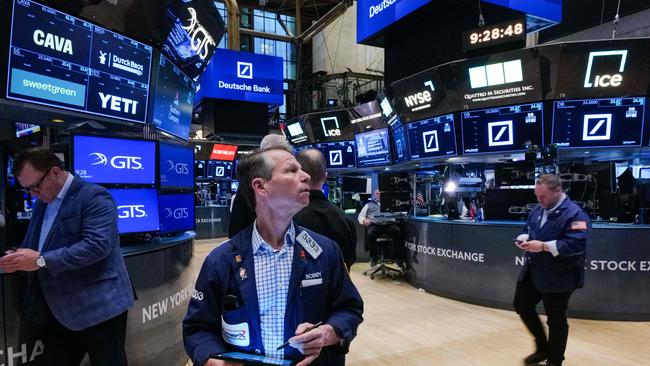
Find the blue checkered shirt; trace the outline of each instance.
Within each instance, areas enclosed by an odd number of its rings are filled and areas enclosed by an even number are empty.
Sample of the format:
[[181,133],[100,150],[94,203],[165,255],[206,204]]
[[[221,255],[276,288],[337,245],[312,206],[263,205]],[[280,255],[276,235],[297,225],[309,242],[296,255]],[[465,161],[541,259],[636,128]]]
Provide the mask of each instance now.
[[286,341],[284,337],[284,326],[289,284],[293,259],[295,236],[295,229],[292,222],[285,235],[283,248],[275,251],[260,235],[255,221],[252,236],[252,244],[254,260],[254,266],[261,324],[261,336],[266,356],[280,358],[284,357],[284,349],[276,350],[276,348]]

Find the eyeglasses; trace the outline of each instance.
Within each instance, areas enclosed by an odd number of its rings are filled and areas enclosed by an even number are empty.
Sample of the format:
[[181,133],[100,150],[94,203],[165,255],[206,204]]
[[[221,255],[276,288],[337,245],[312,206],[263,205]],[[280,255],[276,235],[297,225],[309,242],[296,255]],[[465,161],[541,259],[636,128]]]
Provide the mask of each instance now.
[[45,173],[42,178],[38,181],[39,182],[28,187],[25,187],[25,190],[35,193],[36,193],[40,192],[41,188],[42,185],[45,179],[49,174],[52,168],[49,168]]

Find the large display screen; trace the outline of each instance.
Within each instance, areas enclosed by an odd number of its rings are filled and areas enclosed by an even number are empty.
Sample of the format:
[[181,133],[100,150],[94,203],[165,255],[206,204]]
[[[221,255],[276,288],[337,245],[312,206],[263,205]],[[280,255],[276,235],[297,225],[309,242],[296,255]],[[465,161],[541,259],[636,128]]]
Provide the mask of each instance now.
[[8,98],[139,122],[145,122],[146,117],[152,50],[149,46],[80,19],[28,0],[14,1],[10,45],[7,92]]
[[542,100],[542,91],[539,54],[533,49],[508,52],[484,57],[476,58],[454,64],[454,68],[457,80],[459,97],[462,109],[471,109],[520,103],[527,103]]
[[287,138],[290,143],[295,145],[307,142],[308,138],[301,119],[295,119],[287,122],[284,131]]
[[350,125],[355,134],[357,133],[361,133],[370,129],[375,129],[387,126],[383,119],[381,109],[378,103],[374,100],[370,102],[361,104],[348,109],[347,111],[349,115]]
[[391,133],[392,151],[395,163],[401,163],[410,160],[410,152],[406,130],[406,126],[400,124],[394,125],[391,129]]
[[591,99],[558,101],[554,102],[552,143],[556,143],[559,148],[584,147],[641,146],[646,99],[645,97],[636,97],[634,98]]
[[195,160],[194,163],[194,175],[197,179],[206,177],[206,161],[204,160]]
[[407,125],[409,145],[411,154],[411,159],[418,159],[442,156],[452,156],[457,154],[456,139],[453,114],[450,114],[412,123]]
[[355,146],[354,141],[340,141],[342,142],[319,143],[312,146],[322,151],[327,163],[327,169],[356,168],[356,163]]
[[386,128],[355,135],[355,139],[357,154],[357,165],[359,168],[385,165],[391,164],[391,154],[390,150],[388,129]]
[[542,103],[529,104],[462,112],[461,116],[463,151],[466,154],[496,152],[525,151],[527,145],[533,144],[543,146],[543,108]]
[[157,193],[155,189],[108,189],[109,192],[116,203],[118,216],[118,232],[121,234],[146,232],[159,231],[159,218]]
[[189,138],[190,127],[192,116],[195,84],[189,77],[182,73],[182,71],[161,54],[159,63],[158,76],[154,97],[151,120],[159,129],[186,140]]
[[306,116],[309,127],[316,142],[335,141],[344,141],[351,140],[354,135],[354,131],[351,127],[348,111],[344,110],[343,110],[309,114]]
[[357,0],[357,43],[363,43],[367,41],[382,30],[396,21],[402,18],[424,5],[432,0]]
[[194,176],[193,172],[194,160],[194,152],[192,148],[188,147],[169,144],[160,142],[159,145],[160,188],[194,188]]
[[73,139],[73,169],[76,175],[89,182],[104,184],[155,184],[156,164],[156,145],[155,141],[133,140],[75,135]]
[[189,230],[194,230],[195,226],[194,194],[167,194],[158,196],[158,212],[160,220],[160,226],[159,230],[160,234],[165,234]]
[[398,115],[393,107],[393,103],[389,94],[387,90],[383,90],[378,93],[376,101],[378,103],[384,119],[389,126],[392,127],[401,122]]
[[232,178],[233,168],[233,162],[217,161],[207,161],[206,176],[208,178],[221,179],[228,178]]

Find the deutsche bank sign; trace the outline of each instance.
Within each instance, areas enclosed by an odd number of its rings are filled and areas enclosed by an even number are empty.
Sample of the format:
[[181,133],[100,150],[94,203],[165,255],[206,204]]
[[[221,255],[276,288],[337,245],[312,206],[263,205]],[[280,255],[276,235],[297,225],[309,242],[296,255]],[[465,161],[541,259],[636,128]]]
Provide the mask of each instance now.
[[419,8],[432,0],[357,0],[357,43],[364,43],[370,38],[375,35],[388,26]]
[[216,49],[212,60],[201,77],[195,100],[197,102],[204,98],[224,99],[266,103],[274,105],[283,105],[283,82],[284,78],[283,71],[283,61],[280,57],[252,54],[254,53]]

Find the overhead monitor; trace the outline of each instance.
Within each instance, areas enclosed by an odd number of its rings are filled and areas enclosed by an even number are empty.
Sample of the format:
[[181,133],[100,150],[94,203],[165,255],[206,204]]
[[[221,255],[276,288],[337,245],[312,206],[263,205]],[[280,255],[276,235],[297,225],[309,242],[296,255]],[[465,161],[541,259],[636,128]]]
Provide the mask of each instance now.
[[217,161],[208,161],[206,171],[206,177],[214,179],[228,179],[232,178],[233,170],[233,162]]
[[356,168],[356,162],[355,145],[354,141],[341,141],[339,142],[319,143],[314,145],[314,147],[320,150],[323,154],[327,163],[327,169],[335,169]]
[[314,113],[306,115],[306,120],[314,138],[315,142],[344,141],[352,140],[355,132],[351,127],[350,118],[348,112],[345,110],[335,110],[326,112]]
[[357,154],[357,165],[359,168],[376,166],[388,165],[392,162],[390,149],[388,128],[386,128],[355,135],[355,139]]
[[151,119],[158,129],[185,140],[189,139],[190,125],[191,125],[195,86],[194,82],[177,67],[164,56],[160,55],[158,71],[158,76],[155,90],[153,94],[153,100],[152,115]]
[[219,144],[213,144],[212,149],[209,156],[209,160],[234,161],[237,154],[238,147],[237,145]]
[[285,129],[284,128],[285,135],[291,144],[296,145],[304,143],[308,141],[308,137],[304,128],[303,123],[301,119],[295,119],[293,120],[287,121]]
[[386,125],[382,117],[382,111],[379,103],[373,100],[373,101],[357,105],[348,109],[349,118],[351,127],[355,133],[360,133],[368,130],[369,129],[375,129],[385,127]]
[[72,148],[73,154],[73,170],[76,175],[89,182],[101,184],[131,184],[154,185],[156,180],[156,141],[135,140],[112,138],[90,136],[74,135]]
[[152,47],[88,22],[29,0],[15,0],[13,8],[8,71],[7,98],[137,122],[146,122],[152,51]]
[[398,124],[390,129],[391,139],[392,152],[394,159],[394,163],[401,163],[410,160],[410,152],[406,130],[407,127],[404,125]]
[[186,194],[168,194],[158,195],[158,211],[160,222],[159,234],[166,234],[190,230],[194,230],[195,226],[195,213],[194,196],[191,192]]
[[195,160],[194,163],[194,176],[197,180],[198,179],[206,178],[206,161],[204,160]]
[[357,0],[357,43],[364,44],[372,44],[372,39],[387,27],[431,1],[432,0]]
[[646,100],[645,96],[632,98],[592,99],[558,101],[554,102],[552,140],[559,148],[586,147],[611,147],[642,146],[642,138]]
[[379,92],[376,100],[379,105],[384,121],[391,127],[402,122],[397,114],[393,105],[392,97],[389,94],[388,90],[384,89]]
[[163,188],[192,189],[194,186],[194,153],[192,147],[182,146],[160,142],[159,145],[159,155],[160,187]]
[[464,154],[488,153],[493,152],[508,152],[525,151],[528,145],[533,145],[543,146],[543,108],[542,103],[533,103],[506,107],[494,108],[463,112],[461,114],[462,136],[463,150]]
[[425,158],[457,155],[456,138],[453,113],[446,115],[411,123],[407,125],[410,154],[410,159],[421,159]]
[[31,135],[40,132],[41,130],[39,125],[34,125],[34,124],[15,122],[16,137],[19,138]]
[[108,189],[109,192],[113,198],[117,206],[118,222],[118,230],[119,234],[137,233],[154,232],[159,230],[159,217],[157,193],[155,189]]

